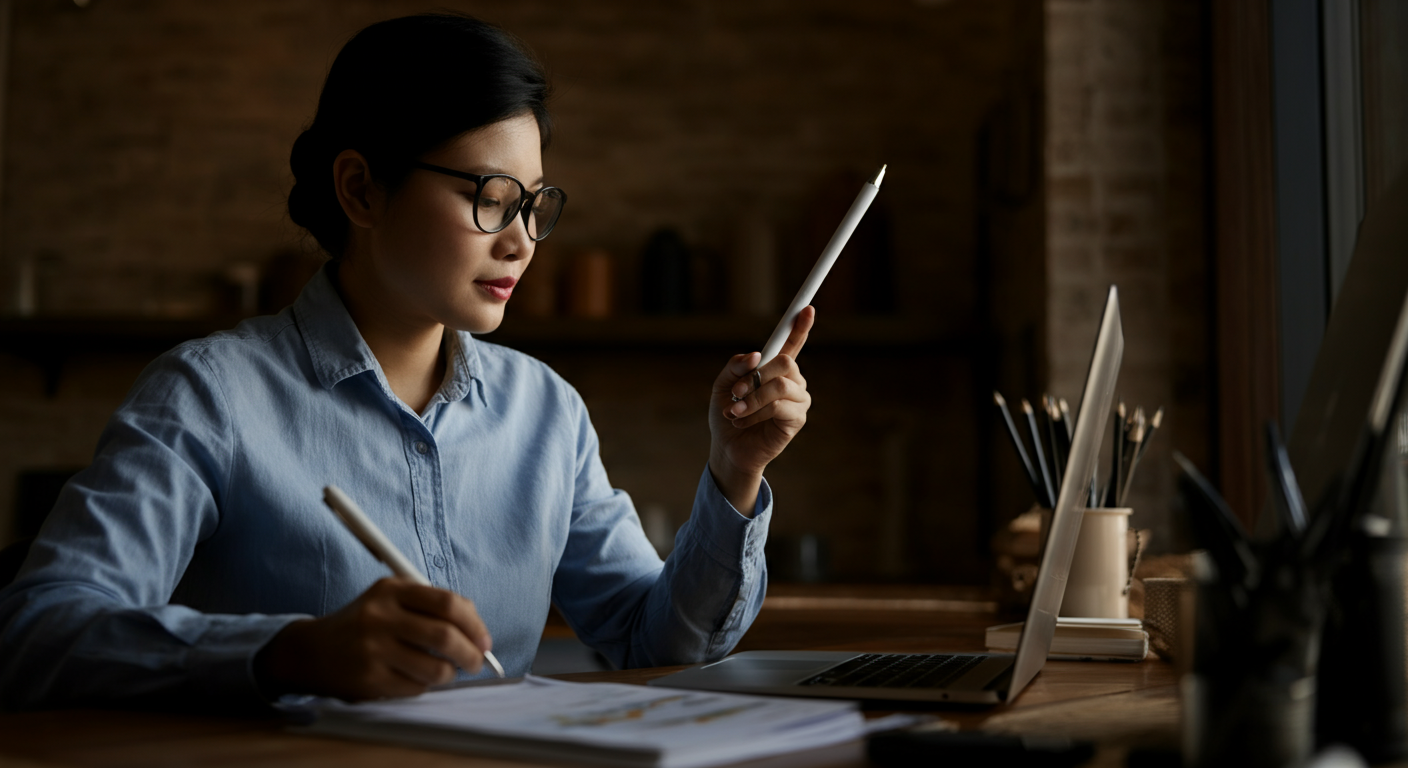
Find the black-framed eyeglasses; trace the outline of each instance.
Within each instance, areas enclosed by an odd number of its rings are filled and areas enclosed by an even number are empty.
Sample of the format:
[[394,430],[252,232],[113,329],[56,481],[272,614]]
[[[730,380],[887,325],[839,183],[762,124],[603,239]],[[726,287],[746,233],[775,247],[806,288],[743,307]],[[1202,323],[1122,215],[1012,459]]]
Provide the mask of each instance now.
[[507,174],[476,175],[418,161],[413,163],[413,167],[470,181],[476,185],[473,207],[473,218],[477,227],[486,233],[500,232],[510,225],[516,216],[521,216],[528,234],[533,241],[540,241],[548,236],[559,219],[566,201],[566,193],[557,187],[545,187],[535,192],[529,192],[519,180]]

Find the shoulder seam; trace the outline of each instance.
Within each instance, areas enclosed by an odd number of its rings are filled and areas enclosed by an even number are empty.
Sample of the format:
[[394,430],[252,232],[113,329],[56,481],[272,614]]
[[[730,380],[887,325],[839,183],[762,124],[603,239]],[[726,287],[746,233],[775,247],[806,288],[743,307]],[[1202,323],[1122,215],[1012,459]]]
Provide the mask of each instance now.
[[[225,419],[228,449],[227,450],[226,473],[222,483],[221,493],[222,497],[228,495],[231,484],[234,467],[235,446],[234,421],[229,399],[221,381],[213,366],[204,353],[205,347],[193,351],[210,375],[213,386],[221,399]],[[222,504],[216,503],[217,515],[223,515]]]

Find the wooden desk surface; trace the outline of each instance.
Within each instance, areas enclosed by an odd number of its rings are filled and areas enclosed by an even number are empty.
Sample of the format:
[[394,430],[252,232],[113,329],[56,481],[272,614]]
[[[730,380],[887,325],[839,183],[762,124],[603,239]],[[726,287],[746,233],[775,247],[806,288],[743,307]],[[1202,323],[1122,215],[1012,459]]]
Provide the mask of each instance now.
[[[521,762],[349,742],[291,734],[278,719],[242,719],[186,715],[87,710],[0,714],[0,768],[53,765],[94,767],[270,765],[386,768],[390,766],[523,767]],[[925,588],[826,590],[783,587],[771,591],[767,605],[739,650],[800,648],[906,652],[983,650],[982,628],[1007,619],[977,591]],[[1170,665],[1152,659],[1138,664],[1049,662],[1013,706],[982,710],[932,710],[963,728],[1013,733],[1061,735],[1098,741],[1101,748],[1092,765],[1121,765],[1129,745],[1172,747],[1177,743],[1176,675]],[[847,768],[867,765],[861,742],[747,763],[750,768]],[[642,683],[680,668],[561,675],[567,680]]]

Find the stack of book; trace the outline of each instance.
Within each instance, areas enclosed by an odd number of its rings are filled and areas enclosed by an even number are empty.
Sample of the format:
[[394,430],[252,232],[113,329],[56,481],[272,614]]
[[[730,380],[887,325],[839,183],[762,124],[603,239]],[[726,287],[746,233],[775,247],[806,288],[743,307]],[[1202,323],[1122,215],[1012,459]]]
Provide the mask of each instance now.
[[[1059,617],[1048,659],[1060,660],[1140,661],[1148,654],[1148,635],[1139,619]],[[990,651],[1012,652],[1016,650],[1023,622],[990,626],[986,631],[986,645]]]

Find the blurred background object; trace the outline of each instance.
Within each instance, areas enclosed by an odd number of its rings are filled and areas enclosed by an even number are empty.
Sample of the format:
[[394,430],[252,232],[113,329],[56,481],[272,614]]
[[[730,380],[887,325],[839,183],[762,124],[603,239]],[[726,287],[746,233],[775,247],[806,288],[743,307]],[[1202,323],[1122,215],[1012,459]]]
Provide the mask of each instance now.
[[601,248],[589,248],[577,252],[573,257],[566,281],[567,314],[573,317],[589,319],[599,319],[609,317],[613,312],[616,279],[614,263],[610,253]]
[[695,273],[692,253],[678,232],[671,228],[663,228],[651,234],[641,254],[641,309],[646,314],[683,315],[692,311]]

